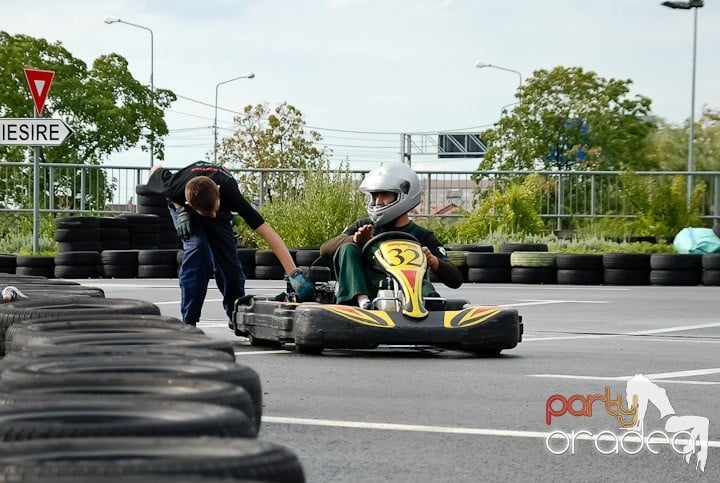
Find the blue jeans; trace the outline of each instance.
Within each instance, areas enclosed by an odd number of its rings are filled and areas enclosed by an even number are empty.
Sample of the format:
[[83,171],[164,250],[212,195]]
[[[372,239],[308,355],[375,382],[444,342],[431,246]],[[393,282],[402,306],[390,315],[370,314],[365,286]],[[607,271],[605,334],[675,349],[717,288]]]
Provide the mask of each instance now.
[[[223,297],[223,306],[228,317],[231,318],[236,300],[245,295],[245,276],[238,256],[232,212],[218,212],[216,218],[203,217],[192,211],[191,217],[192,237],[183,243],[184,252],[179,275],[179,283],[181,290],[181,312],[184,322],[194,325],[199,321],[210,277],[213,269],[217,286]],[[168,207],[174,222],[177,225],[177,215],[173,207]]]

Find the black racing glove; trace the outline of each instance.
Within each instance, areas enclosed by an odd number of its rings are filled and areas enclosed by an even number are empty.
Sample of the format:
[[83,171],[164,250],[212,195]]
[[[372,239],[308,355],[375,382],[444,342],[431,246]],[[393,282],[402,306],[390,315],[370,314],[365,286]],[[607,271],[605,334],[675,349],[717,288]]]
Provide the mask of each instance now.
[[176,230],[179,238],[184,241],[188,241],[192,237],[191,220],[191,210],[182,207],[176,210],[177,216],[177,223]]

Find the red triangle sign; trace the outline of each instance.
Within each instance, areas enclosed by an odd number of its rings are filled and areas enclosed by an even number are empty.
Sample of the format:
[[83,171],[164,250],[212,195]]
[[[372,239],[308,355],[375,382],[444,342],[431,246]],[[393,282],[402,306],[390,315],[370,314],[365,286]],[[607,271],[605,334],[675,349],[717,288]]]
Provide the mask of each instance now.
[[54,71],[31,69],[24,69],[26,79],[28,83],[38,117],[41,116],[55,73]]

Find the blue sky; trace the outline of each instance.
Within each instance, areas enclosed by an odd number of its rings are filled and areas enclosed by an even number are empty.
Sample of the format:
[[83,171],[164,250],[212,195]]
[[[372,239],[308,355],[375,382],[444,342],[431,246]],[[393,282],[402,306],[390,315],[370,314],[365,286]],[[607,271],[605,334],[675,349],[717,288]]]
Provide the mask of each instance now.
[[[478,60],[519,71],[526,80],[536,69],[576,65],[607,78],[632,79],[634,93],[651,97],[655,114],[677,124],[689,118],[693,24],[691,11],[663,8],[658,0],[494,0],[201,0],[70,0],[63,2],[47,0],[3,0],[0,30],[60,41],[71,53],[89,63],[100,54],[116,52],[126,57],[136,78],[150,82],[150,38],[148,32],[128,25],[102,23],[107,15],[152,28],[154,40],[154,83],[200,103],[180,99],[166,115],[171,134],[167,139],[166,166],[180,166],[204,157],[212,149],[215,87],[218,83],[252,71],[257,76],[222,85],[218,92],[220,136],[231,131],[233,113],[247,104],[288,102],[303,111],[306,122],[320,132],[339,160],[348,157],[356,169],[370,169],[384,160],[399,160],[400,133],[430,132],[490,125],[498,119],[501,106],[512,103],[519,75],[497,69],[477,69],[474,65]],[[698,48],[696,94],[696,118],[703,106],[720,107],[720,0],[707,0],[698,13]],[[471,169],[475,162],[439,162],[431,157],[414,158],[416,168]],[[148,166],[150,156],[135,150],[113,156],[107,164]]]

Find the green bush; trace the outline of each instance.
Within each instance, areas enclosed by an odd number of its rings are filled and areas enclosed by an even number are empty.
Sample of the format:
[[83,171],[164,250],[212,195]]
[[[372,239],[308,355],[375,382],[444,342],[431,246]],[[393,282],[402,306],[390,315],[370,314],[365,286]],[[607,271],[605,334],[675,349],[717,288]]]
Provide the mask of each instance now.
[[[351,173],[346,168],[335,171],[325,170],[315,171],[305,176],[303,189],[294,197],[285,199],[275,200],[263,206],[260,210],[263,216],[285,242],[288,247],[318,247],[326,240],[341,233],[347,225],[367,215],[364,195],[358,190]],[[251,247],[267,249],[267,245],[264,240],[256,235],[243,221],[237,224],[239,236]]]
[[[33,254],[33,224],[34,222],[32,213],[12,213],[4,212],[0,218],[0,252],[12,254]],[[56,252],[57,244],[54,239],[54,233],[55,227],[54,218],[48,214],[41,214],[40,220],[39,246],[41,255],[52,255]]]

